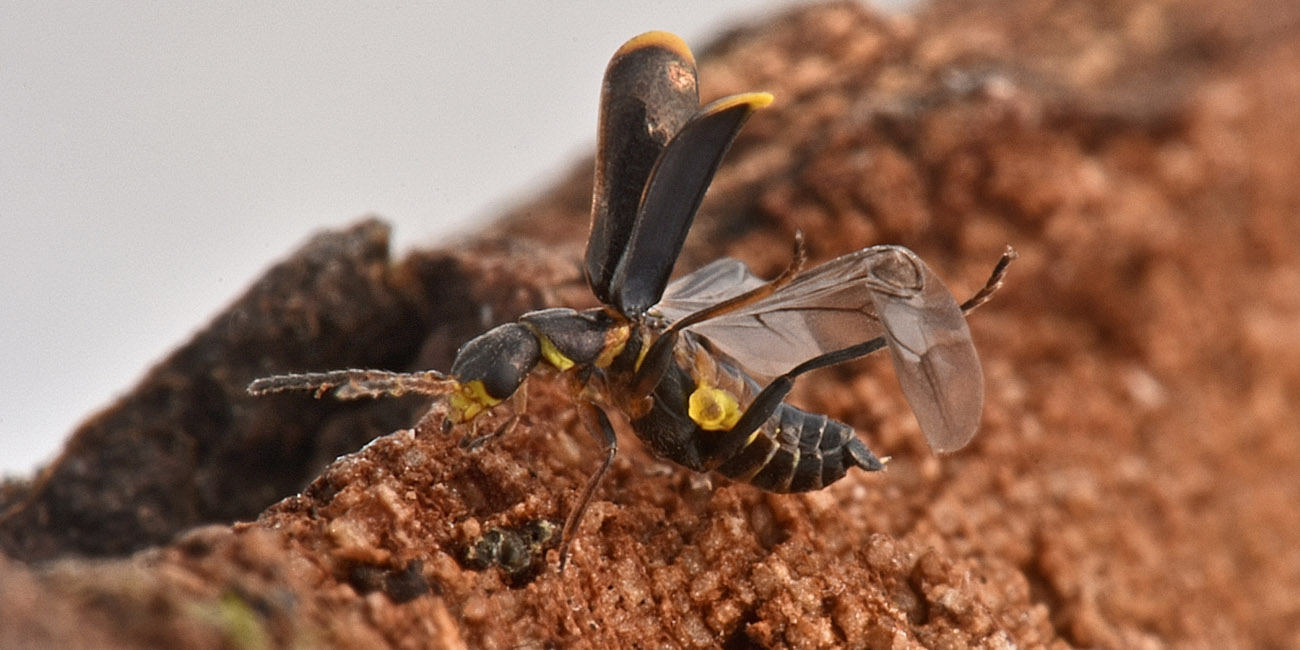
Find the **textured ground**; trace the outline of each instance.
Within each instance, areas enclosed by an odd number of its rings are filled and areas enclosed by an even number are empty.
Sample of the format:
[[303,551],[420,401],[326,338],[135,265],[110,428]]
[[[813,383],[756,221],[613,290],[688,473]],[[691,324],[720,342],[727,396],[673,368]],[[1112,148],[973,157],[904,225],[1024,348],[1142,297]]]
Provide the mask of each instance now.
[[[126,399],[82,426],[50,469],[0,491],[0,647],[404,647],[1300,648],[1300,405],[1300,111],[1300,13],[1287,2],[950,2],[909,18],[881,19],[851,4],[808,9],[731,33],[700,54],[704,95],[768,89],[779,99],[747,126],[707,199],[681,268],[733,254],[767,275],[783,266],[794,229],[805,231],[814,261],[883,241],[916,249],[960,296],[977,288],[1007,242],[1021,251],[1005,291],[971,318],[989,389],[983,428],[972,447],[940,460],[929,455],[883,358],[814,373],[795,390],[795,402],[854,424],[876,453],[894,457],[884,474],[855,474],[816,495],[778,496],[695,476],[649,457],[631,434],[584,523],[567,570],[559,573],[547,537],[598,458],[558,384],[543,376],[530,383],[528,415],[512,435],[470,452],[420,418],[419,400],[341,404],[298,396],[252,399],[241,392],[250,379],[279,371],[349,367],[446,368],[457,343],[530,307],[591,304],[578,269],[590,186],[588,165],[472,243],[390,262],[380,223],[319,237],[271,273],[206,330],[152,371]],[[507,563],[481,559],[504,549]]]

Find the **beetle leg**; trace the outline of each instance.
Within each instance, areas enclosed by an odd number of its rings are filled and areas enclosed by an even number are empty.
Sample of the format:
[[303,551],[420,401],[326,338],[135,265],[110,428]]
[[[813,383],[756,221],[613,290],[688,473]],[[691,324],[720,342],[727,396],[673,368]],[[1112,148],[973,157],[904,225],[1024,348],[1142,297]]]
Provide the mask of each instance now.
[[482,434],[478,433],[479,419],[471,420],[471,432],[466,434],[459,442],[459,446],[463,449],[472,451],[495,439],[505,436],[514,430],[520,420],[520,414],[526,412],[526,403],[527,381],[510,398],[510,414],[508,418],[496,427],[490,433]]
[[472,423],[472,431],[461,438],[458,444],[463,449],[472,451],[491,441],[503,436],[514,430],[519,420],[518,414],[512,413],[506,420],[496,427],[490,433],[480,434],[477,430],[478,420]]
[[640,398],[650,395],[659,383],[670,364],[679,333],[686,328],[704,321],[744,307],[766,298],[791,282],[801,270],[806,260],[806,250],[802,233],[796,231],[793,258],[790,265],[777,277],[751,290],[686,316],[676,321],[654,341],[637,371],[632,393],[633,397]]
[[568,516],[562,529],[559,550],[560,566],[562,570],[567,563],[569,547],[578,530],[582,519],[601,481],[611,466],[617,452],[618,444],[616,434],[608,417],[600,407],[588,400],[580,400],[577,404],[579,413],[588,430],[604,448],[606,454],[597,470],[591,474],[578,499]]
[[714,459],[725,460],[736,454],[748,441],[751,435],[769,419],[792,390],[796,377],[812,370],[838,364],[870,354],[885,347],[886,343],[884,337],[878,337],[863,343],[819,356],[800,364],[772,381],[761,390],[730,430],[726,432],[709,455]]
[[706,320],[723,315],[752,304],[773,294],[793,281],[802,269],[806,261],[806,248],[802,231],[796,231],[791,263],[774,279],[739,295],[698,311],[672,323],[668,331],[680,331]]
[[1018,253],[1008,244],[985,285],[981,290],[961,305],[962,312],[967,315],[976,308],[987,302],[998,289],[1002,286],[1009,264],[1018,257]]

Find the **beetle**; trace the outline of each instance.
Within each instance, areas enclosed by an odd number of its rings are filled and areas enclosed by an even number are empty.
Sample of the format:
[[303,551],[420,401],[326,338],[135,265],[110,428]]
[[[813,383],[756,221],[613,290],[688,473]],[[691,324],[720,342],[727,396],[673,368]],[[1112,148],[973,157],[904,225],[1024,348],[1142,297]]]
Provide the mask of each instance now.
[[[961,448],[974,436],[982,410],[983,377],[965,316],[997,291],[1015,251],[1008,247],[981,291],[961,305],[915,253],[900,246],[878,244],[803,271],[803,238],[797,234],[793,262],[777,278],[765,282],[736,259],[719,259],[669,284],[669,278],[701,200],[730,145],[747,119],[774,99],[766,92],[733,95],[700,107],[694,58],[682,39],[661,31],[632,38],[615,53],[607,68],[602,91],[590,232],[585,255],[585,278],[602,307],[582,311],[558,307],[526,313],[463,344],[447,374],[349,370],[268,377],[254,381],[248,391],[258,395],[289,390],[309,390],[346,399],[419,393],[442,398],[446,427],[471,421],[520,395],[521,384],[540,365],[552,366],[569,382],[580,418],[602,445],[605,457],[588,479],[560,532],[561,565],[589,503],[616,455],[618,442],[608,411],[623,413],[637,436],[656,454],[696,472],[714,472],[776,493],[823,489],[854,468],[875,472],[885,467],[848,425],[784,402],[799,375],[888,348],[904,393],[931,448],[942,453]],[[517,413],[493,433],[471,440],[474,445],[513,426]]]
[[512,527],[490,527],[464,548],[461,554],[461,560],[464,565],[477,570],[484,570],[497,566],[510,583],[519,586],[528,582],[536,576],[542,566],[545,552],[558,543],[559,527],[549,520],[542,519],[529,521],[521,525]]

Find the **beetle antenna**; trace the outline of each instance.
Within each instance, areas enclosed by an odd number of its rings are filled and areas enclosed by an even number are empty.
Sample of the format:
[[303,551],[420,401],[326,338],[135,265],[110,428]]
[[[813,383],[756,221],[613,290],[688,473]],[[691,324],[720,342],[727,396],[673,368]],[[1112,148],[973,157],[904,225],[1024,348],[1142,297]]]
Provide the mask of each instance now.
[[976,308],[987,302],[997,290],[1001,289],[1009,264],[1019,255],[1009,244],[1005,249],[999,261],[996,265],[984,287],[961,306],[963,313],[968,314]]
[[317,399],[332,391],[336,398],[344,400],[386,396],[399,397],[410,394],[418,394],[437,397],[454,390],[457,385],[455,380],[435,371],[427,371],[415,373],[399,373],[387,371],[351,369],[327,372],[278,375],[255,380],[246,388],[250,394],[259,396],[290,391],[313,391]]

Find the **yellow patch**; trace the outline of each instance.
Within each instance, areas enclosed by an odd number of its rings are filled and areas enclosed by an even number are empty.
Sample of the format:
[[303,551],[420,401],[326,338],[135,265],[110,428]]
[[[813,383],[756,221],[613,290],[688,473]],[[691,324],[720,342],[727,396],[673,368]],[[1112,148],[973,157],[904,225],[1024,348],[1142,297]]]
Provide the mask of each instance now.
[[449,396],[448,401],[452,410],[451,419],[455,422],[465,422],[470,421],[486,409],[499,404],[502,400],[493,397],[488,394],[482,381],[476,380],[461,385]]
[[730,430],[738,421],[741,415],[741,410],[736,397],[729,392],[715,387],[699,385],[688,399],[688,416],[702,429],[712,431]]
[[638,352],[638,357],[634,365],[634,370],[639,371],[646,356],[653,342],[647,338],[644,338],[641,343],[641,346]]
[[596,360],[595,365],[600,368],[607,368],[623,351],[630,338],[631,330],[630,326],[625,324],[610,328],[606,333],[606,338],[603,350]]
[[537,333],[537,338],[540,343],[541,354],[544,359],[559,370],[563,372],[573,367],[576,363],[564,355],[559,351],[550,339]]

